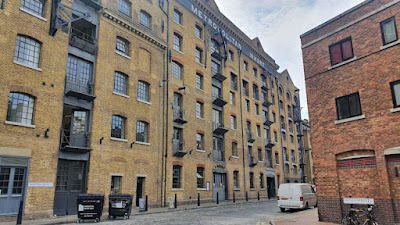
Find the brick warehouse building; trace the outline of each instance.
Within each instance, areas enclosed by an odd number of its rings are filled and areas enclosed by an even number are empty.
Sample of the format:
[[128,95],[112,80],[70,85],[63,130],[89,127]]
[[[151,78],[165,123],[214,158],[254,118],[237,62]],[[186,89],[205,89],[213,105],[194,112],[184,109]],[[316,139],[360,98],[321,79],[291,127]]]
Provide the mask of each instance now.
[[59,1],[25,0],[12,1],[0,0],[1,68],[6,73],[0,74],[0,116],[4,121],[0,126],[0,216],[16,215],[20,199],[24,201],[24,212],[27,217],[76,214],[76,196],[82,193],[131,193],[137,205],[138,199],[148,195],[150,206],[165,206],[176,194],[179,202],[189,203],[195,200],[200,192],[202,201],[231,200],[235,191],[236,199],[244,199],[247,193],[249,198],[274,197],[280,182],[300,182],[305,179],[302,140],[299,94],[287,71],[277,72],[279,67],[263,49],[258,39],[250,39],[224,16],[213,1],[174,0],[170,2],[145,0],[94,1],[90,0]]
[[398,38],[400,5],[399,1],[381,0],[368,0],[313,29],[301,36],[306,84],[307,89],[312,141],[316,183],[318,188],[319,217],[321,221],[339,222],[344,214],[348,212],[350,206],[343,204],[343,197],[360,198],[373,198],[375,202],[374,212],[378,223],[393,224],[400,222],[399,174],[400,156],[399,138],[400,128],[400,116],[399,112],[400,92],[399,87],[400,73],[398,65],[400,51]]

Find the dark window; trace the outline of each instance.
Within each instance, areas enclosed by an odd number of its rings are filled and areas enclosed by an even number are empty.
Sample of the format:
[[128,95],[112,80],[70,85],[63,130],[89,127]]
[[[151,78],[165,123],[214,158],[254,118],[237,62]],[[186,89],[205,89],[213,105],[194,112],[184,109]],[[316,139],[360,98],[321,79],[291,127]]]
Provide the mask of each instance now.
[[28,95],[20,93],[10,93],[8,106],[7,117],[7,121],[19,123],[23,124],[32,125],[33,123],[34,104],[35,102],[34,98]]
[[15,50],[14,61],[21,63],[25,65],[37,68],[39,67],[39,61],[41,48],[41,44],[37,41],[31,38],[24,36],[18,35],[17,38],[16,46]]
[[258,149],[258,161],[261,161],[259,162],[263,161],[262,158],[262,150],[260,149]]
[[124,13],[125,15],[130,16],[131,12],[131,3],[129,1],[125,0],[119,0],[119,8],[118,8],[120,12]]
[[140,23],[144,26],[148,28],[151,28],[151,18],[150,14],[149,14],[146,12],[142,10],[140,16]]
[[150,101],[149,96],[149,84],[145,82],[141,81],[139,81],[138,84],[138,99],[142,101],[148,102]]
[[141,121],[137,121],[136,134],[136,141],[146,143],[148,143],[148,123]]
[[7,167],[0,167],[0,195],[7,195],[8,193],[9,182],[11,173],[11,168]]
[[201,65],[202,61],[202,56],[203,52],[202,49],[201,49],[197,47],[196,48],[196,59],[195,59],[197,63],[200,63]]
[[257,85],[253,84],[253,98],[257,100],[259,100],[259,90]]
[[235,189],[239,189],[240,188],[239,185],[239,173],[238,171],[234,171],[233,173],[234,187]]
[[125,138],[125,121],[126,119],[120,116],[114,115],[112,117],[112,124],[111,137],[123,139]]
[[174,165],[173,168],[173,181],[172,188],[181,188],[181,166],[177,165]]
[[244,70],[247,71],[248,71],[248,64],[245,60],[243,66],[244,66]]
[[277,153],[275,153],[275,164],[279,164],[279,154]]
[[232,143],[232,156],[237,156],[237,143],[233,142]]
[[128,76],[119,72],[115,72],[114,77],[114,92],[125,95],[127,95],[127,84]]
[[204,150],[204,135],[202,134],[196,134],[197,144],[197,150]]
[[234,59],[234,55],[233,51],[229,50],[228,53],[228,59],[231,61],[235,60]]
[[383,41],[384,45],[391,43],[397,40],[397,32],[396,25],[394,17],[391,18],[382,22],[381,23],[381,29]]
[[113,194],[117,194],[121,193],[121,181],[122,177],[120,176],[112,176],[111,181],[111,193]]
[[264,187],[264,174],[262,173],[260,173],[260,188],[263,189]]
[[[79,87],[79,90],[84,89],[82,90],[87,90],[88,86],[92,87],[92,74],[93,70],[92,67],[93,67],[92,63],[73,56],[69,54],[67,62],[66,79],[67,84]],[[89,93],[89,91],[86,92]]]
[[23,168],[15,168],[15,170],[13,186],[12,194],[16,194],[18,195],[22,194],[24,179],[25,169]]
[[252,189],[256,188],[254,186],[254,173],[252,172],[250,172],[250,188]]
[[292,162],[295,163],[296,162],[295,155],[295,151],[293,150],[291,150],[291,154]]
[[392,95],[394,106],[395,108],[400,107],[400,80],[390,83],[391,87]]
[[128,55],[129,57],[129,42],[126,40],[122,38],[118,37],[117,36],[116,49],[117,51],[124,54],[124,55]]
[[336,99],[337,112],[338,118],[339,120],[361,115],[362,114],[359,94],[358,92],[353,94],[346,96],[341,97]]
[[256,79],[257,77],[257,69],[253,68],[253,75]]
[[237,75],[231,73],[231,89],[236,90],[237,90],[237,86],[238,88],[237,83]]
[[203,76],[200,74],[196,74],[196,88],[202,90],[203,90]]
[[178,23],[178,24],[182,25],[182,13],[175,9],[174,12],[174,22]]
[[204,188],[204,168],[200,167],[197,167],[197,188]]
[[245,99],[245,109],[248,113],[250,110],[250,101],[247,99]]
[[182,72],[183,68],[182,65],[181,65],[174,61],[172,61],[172,76],[178,79],[182,80]]
[[243,85],[242,83],[243,89],[243,91],[245,96],[249,96],[249,89],[248,82],[244,80],[243,81]]
[[44,0],[22,0],[21,3],[21,8],[33,13],[39,16],[43,17],[44,13]]
[[329,48],[331,60],[331,65],[335,65],[339,63],[347,60],[354,57],[353,53],[352,42],[351,38],[350,37],[341,41],[330,46]]

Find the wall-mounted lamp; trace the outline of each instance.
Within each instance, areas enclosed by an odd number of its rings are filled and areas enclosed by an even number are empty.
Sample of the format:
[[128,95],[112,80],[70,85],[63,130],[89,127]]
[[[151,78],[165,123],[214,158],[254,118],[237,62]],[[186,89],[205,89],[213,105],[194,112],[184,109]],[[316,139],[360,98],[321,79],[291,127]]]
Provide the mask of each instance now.
[[178,88],[179,91],[187,89],[186,88],[186,86],[185,86]]
[[211,154],[210,152],[207,156],[208,156],[209,159],[211,155]]
[[133,148],[133,146],[135,143],[136,142],[132,142],[130,145],[130,148]]
[[44,135],[45,138],[49,138],[48,133],[51,131],[49,130],[51,129],[47,128]]
[[100,141],[100,145],[101,145],[104,139],[104,137],[101,137]]

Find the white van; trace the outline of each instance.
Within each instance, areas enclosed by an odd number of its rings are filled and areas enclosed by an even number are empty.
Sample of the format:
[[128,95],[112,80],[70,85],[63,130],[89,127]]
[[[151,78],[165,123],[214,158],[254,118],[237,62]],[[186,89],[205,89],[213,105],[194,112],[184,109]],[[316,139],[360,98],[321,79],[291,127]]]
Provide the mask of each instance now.
[[277,198],[278,202],[278,206],[283,213],[287,209],[306,209],[311,206],[317,207],[317,199],[315,191],[311,185],[306,183],[285,183],[280,185]]

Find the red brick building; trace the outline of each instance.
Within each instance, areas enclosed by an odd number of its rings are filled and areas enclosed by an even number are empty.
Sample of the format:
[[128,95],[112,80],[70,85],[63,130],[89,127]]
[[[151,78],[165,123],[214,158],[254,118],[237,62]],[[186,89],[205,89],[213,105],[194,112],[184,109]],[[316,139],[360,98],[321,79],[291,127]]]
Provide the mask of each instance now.
[[339,222],[350,206],[343,204],[343,198],[373,198],[375,202],[374,215],[379,223],[390,224],[400,223],[400,179],[399,174],[400,160],[400,41],[398,36],[400,20],[400,0],[367,0],[317,27],[301,35],[304,66],[310,121],[312,128],[311,134],[316,182],[318,193],[319,217],[321,221]]

